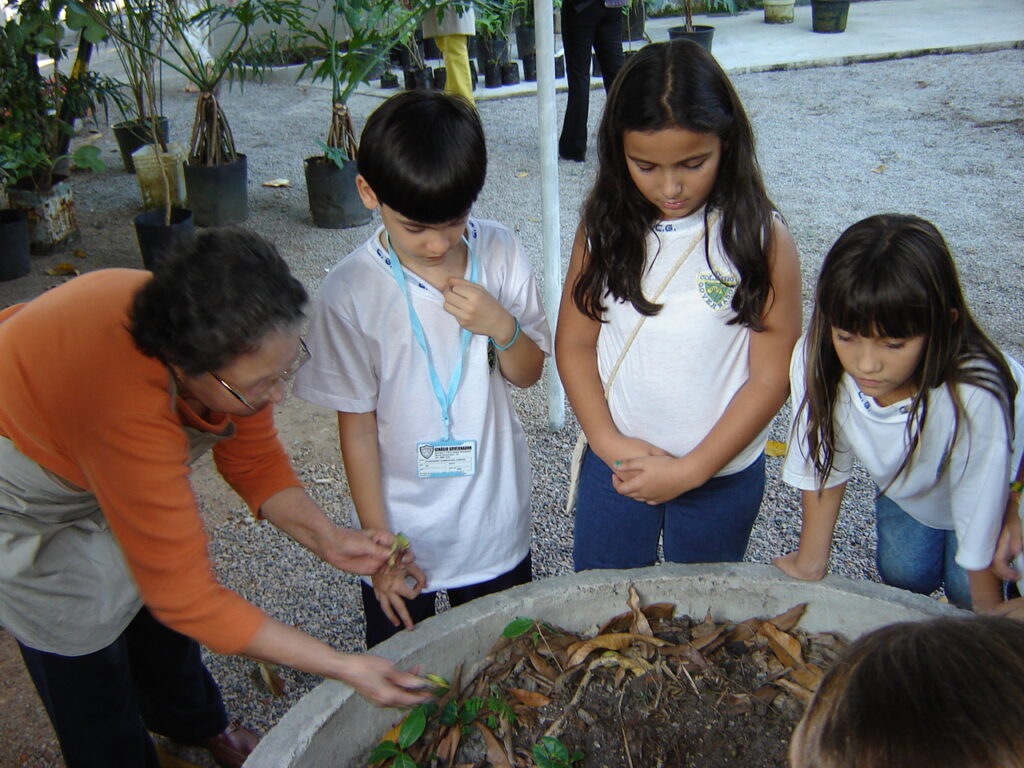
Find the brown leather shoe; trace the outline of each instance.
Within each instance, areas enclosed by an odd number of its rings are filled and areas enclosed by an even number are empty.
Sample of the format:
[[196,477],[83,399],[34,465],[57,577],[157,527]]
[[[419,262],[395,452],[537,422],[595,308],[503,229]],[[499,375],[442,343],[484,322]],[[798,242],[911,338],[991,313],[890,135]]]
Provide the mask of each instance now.
[[201,741],[199,745],[208,750],[217,763],[225,768],[241,768],[246,758],[254,749],[259,742],[259,737],[236,721],[231,721],[223,732],[213,737]]

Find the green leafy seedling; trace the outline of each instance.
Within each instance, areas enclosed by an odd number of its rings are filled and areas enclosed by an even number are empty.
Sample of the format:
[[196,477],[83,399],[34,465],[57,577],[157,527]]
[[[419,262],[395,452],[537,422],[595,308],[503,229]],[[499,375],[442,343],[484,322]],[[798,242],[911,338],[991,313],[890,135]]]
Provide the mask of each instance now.
[[538,768],[572,768],[574,764],[582,759],[584,755],[581,751],[577,750],[570,754],[566,746],[558,739],[554,737],[543,737],[540,742],[533,747],[532,754]]
[[536,622],[533,619],[524,617],[517,617],[504,628],[502,635],[505,638],[515,638],[520,636],[531,630]]

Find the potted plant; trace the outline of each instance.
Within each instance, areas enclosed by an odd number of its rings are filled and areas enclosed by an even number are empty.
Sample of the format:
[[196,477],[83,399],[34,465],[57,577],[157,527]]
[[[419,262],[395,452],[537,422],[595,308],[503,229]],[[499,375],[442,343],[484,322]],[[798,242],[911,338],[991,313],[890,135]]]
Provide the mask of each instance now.
[[[236,150],[232,133],[217,96],[220,83],[230,71],[244,84],[247,70],[238,64],[239,55],[247,45],[253,27],[258,24],[301,26],[306,12],[298,0],[200,0],[198,12],[191,12],[194,6],[180,2],[160,2],[155,7],[165,34],[165,49],[146,49],[155,59],[182,75],[194,86],[198,95],[184,175],[188,198],[197,226],[212,226],[237,223],[247,219],[247,157]],[[112,29],[112,35],[123,43],[139,48],[144,47],[143,41],[130,38]]]
[[[711,52],[715,26],[709,25],[694,25],[693,20],[694,9],[693,0],[683,0],[684,18],[684,25],[669,28],[669,39],[689,39],[704,47],[707,51]],[[716,11],[724,13],[735,13],[735,0],[706,0],[705,7],[708,12]]]
[[763,0],[764,19],[765,23],[784,24],[793,22],[795,17],[795,0]]
[[623,42],[648,41],[645,32],[646,8],[644,0],[631,0],[623,9],[623,21],[622,38]]
[[[323,60],[307,64],[312,80],[330,83],[332,91],[332,115],[326,142],[321,142],[322,154],[306,158],[304,163],[311,214],[317,227],[342,228],[364,224],[370,220],[370,212],[362,205],[355,188],[357,139],[347,101],[360,84],[366,82],[398,41],[408,39],[422,17],[438,0],[410,0],[408,5],[392,5],[374,0],[327,0],[332,10],[329,26],[320,25],[307,33],[313,40],[327,51]],[[344,24],[351,30],[349,40],[343,45],[338,39],[338,32]]]
[[[111,78],[86,70],[91,44],[82,37],[71,74],[61,71],[60,64],[69,54],[62,41],[64,29],[60,21],[62,4],[45,0],[20,0],[12,6],[17,13],[0,28],[0,109],[3,115],[0,145],[0,166],[9,206],[26,211],[32,252],[45,253],[61,249],[79,236],[71,187],[66,177],[70,159],[78,166],[100,170],[105,167],[95,146],[88,145],[68,154],[74,118],[122,101],[121,84]],[[52,74],[44,73],[39,62],[52,60]]]
[[812,28],[814,32],[825,33],[840,33],[845,31],[847,23],[848,13],[850,3],[849,0],[811,0],[812,20]]
[[[72,4],[68,9],[68,14],[85,15],[84,20],[76,22],[87,36],[92,36],[94,43],[104,38],[110,39],[124,71],[130,96],[123,120],[112,127],[125,168],[130,174],[135,172],[132,154],[142,146],[159,142],[165,148],[169,138],[168,119],[162,115],[162,95],[156,71],[157,60],[152,51],[160,52],[165,35],[163,24],[166,14],[161,12],[161,4],[166,0],[87,0],[82,4]],[[136,44],[128,44],[124,40],[133,40]]]
[[510,0],[504,0],[500,2],[482,2],[475,5],[477,47],[480,64],[480,69],[484,72],[486,88],[519,83],[519,73],[518,64],[509,60],[509,34],[514,5]]

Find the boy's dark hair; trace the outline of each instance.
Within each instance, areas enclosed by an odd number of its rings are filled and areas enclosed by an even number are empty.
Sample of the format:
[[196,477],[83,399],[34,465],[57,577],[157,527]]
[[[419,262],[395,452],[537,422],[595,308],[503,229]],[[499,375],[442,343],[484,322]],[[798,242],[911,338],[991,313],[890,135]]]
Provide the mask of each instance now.
[[155,265],[153,278],[136,296],[129,321],[129,329],[139,350],[168,364],[177,365],[189,376],[220,368],[239,356],[254,351],[269,332],[288,329],[301,321],[308,296],[301,283],[292,276],[287,265],[272,244],[252,232],[238,228],[206,229],[194,237],[177,241],[167,256]]
[[826,674],[795,733],[790,753],[793,768],[1024,768],[1024,623],[1011,618],[974,616],[887,625],[857,640]]
[[[772,203],[765,190],[756,156],[753,130],[737,94],[723,69],[707,51],[689,40],[646,45],[622,67],[611,88],[598,131],[598,174],[581,214],[588,245],[588,257],[571,293],[580,313],[600,321],[607,296],[629,302],[641,315],[655,315],[661,308],[643,295],[641,284],[647,257],[646,238],[661,216],[659,209],[645,198],[631,180],[622,141],[626,131],[648,132],[676,128],[718,137],[723,147],[716,180],[705,206],[705,225],[713,208],[721,209],[721,240],[724,251],[741,274],[731,303],[736,316],[729,321],[761,331],[761,319],[771,299],[771,281],[767,253],[772,235]],[[704,255],[708,258],[707,234]]]
[[428,224],[438,224],[458,219],[469,212],[485,182],[487,157],[482,125],[476,110],[465,99],[440,93],[416,90],[402,93],[390,98],[370,115],[363,130],[357,157],[358,171],[365,179],[380,202],[411,220]]

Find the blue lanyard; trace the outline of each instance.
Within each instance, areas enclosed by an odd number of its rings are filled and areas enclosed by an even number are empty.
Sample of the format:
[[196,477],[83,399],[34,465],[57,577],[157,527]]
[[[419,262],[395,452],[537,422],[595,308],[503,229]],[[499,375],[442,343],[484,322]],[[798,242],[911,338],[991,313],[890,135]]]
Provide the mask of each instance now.
[[[456,365],[452,372],[447,390],[442,387],[421,322],[413,305],[400,261],[391,244],[390,237],[385,233],[390,259],[390,266],[394,277],[405,297],[413,334],[425,357],[434,393],[441,410],[441,416],[447,440],[451,440],[450,410],[461,380],[465,354],[473,334],[468,329],[462,328],[459,357]],[[477,282],[477,260],[475,250],[463,234],[462,241],[466,243],[470,267],[470,282]]]

